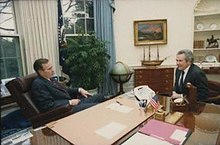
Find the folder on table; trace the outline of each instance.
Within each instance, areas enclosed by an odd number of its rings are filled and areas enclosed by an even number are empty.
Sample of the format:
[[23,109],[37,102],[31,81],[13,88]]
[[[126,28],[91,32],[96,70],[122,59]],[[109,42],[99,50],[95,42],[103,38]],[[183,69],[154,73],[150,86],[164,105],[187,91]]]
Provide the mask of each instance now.
[[159,120],[151,119],[141,128],[140,128],[139,132],[140,132],[147,135],[155,137],[159,139],[167,141],[173,144],[182,144],[188,137],[191,133],[192,132],[188,129],[184,127],[182,127],[175,125],[160,121]]

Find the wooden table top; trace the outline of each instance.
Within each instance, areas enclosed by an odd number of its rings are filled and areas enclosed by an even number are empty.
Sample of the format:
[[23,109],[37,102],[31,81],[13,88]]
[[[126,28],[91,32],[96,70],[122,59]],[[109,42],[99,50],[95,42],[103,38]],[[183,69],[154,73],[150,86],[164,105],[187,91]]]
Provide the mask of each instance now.
[[[114,144],[119,144],[121,143],[135,132],[142,126],[146,123],[148,119],[153,117],[153,112],[149,110],[145,111],[140,109],[136,101],[128,97],[120,96],[85,110],[69,116],[52,123],[48,124],[49,128],[56,133],[69,142],[73,144],[88,145],[93,145],[101,144],[99,145]],[[183,126],[192,130],[193,131],[191,135],[187,140],[185,144],[187,145],[196,144],[220,144],[220,105],[208,104],[202,103],[198,103],[198,107],[197,111],[193,112],[182,112],[183,116],[179,120],[175,122],[178,125]],[[113,123],[115,123],[123,126],[123,129],[113,136],[108,137],[97,134],[97,131]],[[110,109],[109,106],[115,103],[117,100],[126,107],[132,108],[132,111],[125,113]]]

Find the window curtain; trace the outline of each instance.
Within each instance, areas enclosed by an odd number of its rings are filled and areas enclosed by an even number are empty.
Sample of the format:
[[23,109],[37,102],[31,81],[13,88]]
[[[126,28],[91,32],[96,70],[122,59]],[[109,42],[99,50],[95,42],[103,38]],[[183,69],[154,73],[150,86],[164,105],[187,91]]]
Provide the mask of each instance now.
[[54,65],[55,72],[59,71],[58,49],[57,26],[57,0],[15,0],[14,3],[18,34],[19,34],[22,41],[22,50],[23,65],[25,66],[26,70],[24,75],[34,72],[33,68],[33,64],[35,60],[42,57],[50,59]]
[[113,27],[113,13],[115,9],[114,6],[114,1],[112,0],[94,0],[94,10],[95,28],[96,36],[100,39],[109,42],[108,46],[107,47],[108,54],[111,56],[109,64],[108,69],[105,76],[104,82],[99,90],[99,93],[101,93],[105,95],[115,95],[117,90],[117,84],[114,82],[109,74],[112,68],[116,61],[115,48],[114,38]]

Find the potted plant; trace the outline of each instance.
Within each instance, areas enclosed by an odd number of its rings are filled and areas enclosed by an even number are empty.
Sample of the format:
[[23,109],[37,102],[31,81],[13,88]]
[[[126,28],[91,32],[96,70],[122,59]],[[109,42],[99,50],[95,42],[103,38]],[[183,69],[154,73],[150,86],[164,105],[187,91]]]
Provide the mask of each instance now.
[[82,34],[82,35],[74,37],[71,37],[67,38],[67,57],[65,61],[66,65],[68,69],[68,74],[70,77],[70,85],[73,87],[82,87],[88,90],[94,89],[97,88],[104,79],[106,70],[108,65],[108,61],[110,57],[107,53],[106,46],[106,42],[100,40],[93,35],[86,36]]

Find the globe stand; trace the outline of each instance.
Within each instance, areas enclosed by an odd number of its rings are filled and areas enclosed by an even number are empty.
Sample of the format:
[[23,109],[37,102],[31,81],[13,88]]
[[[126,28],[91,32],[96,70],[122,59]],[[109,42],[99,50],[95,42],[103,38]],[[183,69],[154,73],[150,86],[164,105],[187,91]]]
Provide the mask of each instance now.
[[111,74],[113,73],[110,74],[114,81],[120,84],[120,89],[118,90],[120,90],[117,94],[116,96],[120,95],[125,93],[123,89],[123,84],[129,81],[133,73],[134,72],[130,72],[126,74]]

